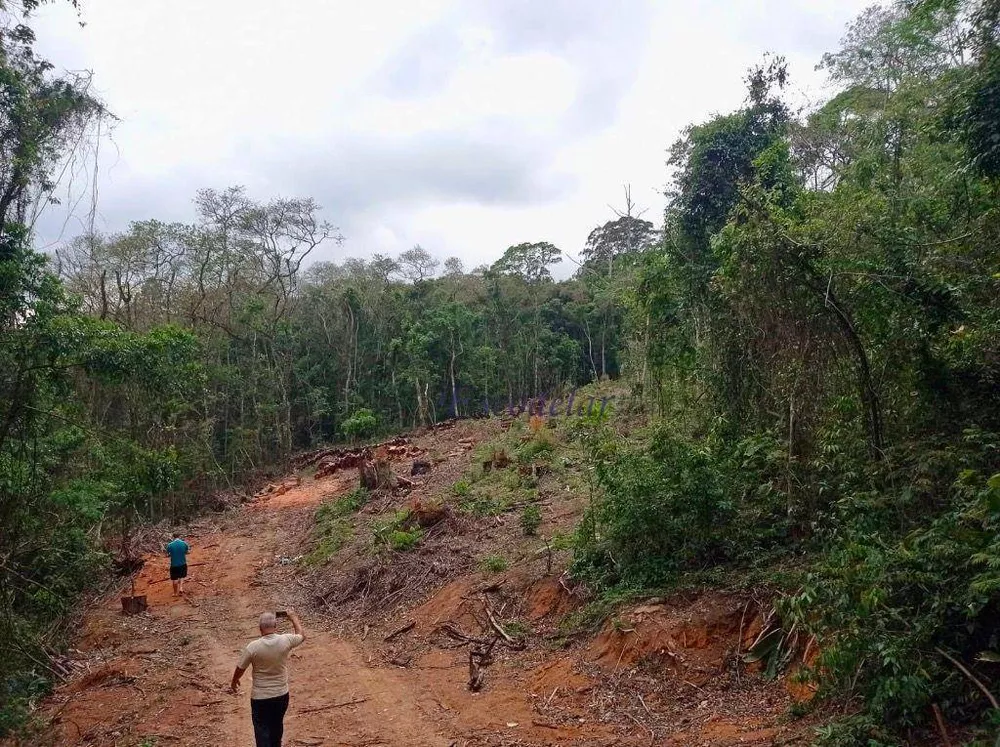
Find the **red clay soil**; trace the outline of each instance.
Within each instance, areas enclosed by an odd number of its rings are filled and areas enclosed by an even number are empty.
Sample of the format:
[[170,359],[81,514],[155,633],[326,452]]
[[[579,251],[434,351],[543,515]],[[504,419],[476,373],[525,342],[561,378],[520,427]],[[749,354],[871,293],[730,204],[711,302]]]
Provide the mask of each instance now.
[[[732,656],[752,638],[753,617],[744,598],[719,593],[642,606],[607,624],[596,637],[559,634],[559,621],[583,602],[545,561],[529,554],[507,572],[489,577],[463,564],[429,580],[396,607],[374,610],[359,619],[357,607],[310,606],[316,573],[303,575],[295,559],[305,551],[316,505],[355,486],[357,473],[351,469],[322,478],[290,480],[249,504],[189,528],[191,574],[186,598],[172,598],[166,556],[150,556],[137,579],[137,593],[148,595],[149,611],[136,616],[123,616],[119,597],[106,598],[87,612],[74,648],[82,673],[62,686],[40,709],[50,728],[27,744],[83,746],[198,745],[246,747],[253,744],[248,697],[249,675],[241,695],[228,694],[227,687],[239,649],[255,636],[259,612],[294,605],[302,614],[309,639],[291,655],[291,705],[286,721],[286,745],[422,746],[613,745],[767,745],[808,739],[806,726],[784,718],[792,699],[782,683],[766,683],[732,665]],[[420,446],[433,456],[441,485],[457,478],[472,460],[468,442],[495,426],[471,424],[420,439]],[[489,615],[516,637],[515,645],[497,644],[480,692],[468,690],[469,642],[454,638],[442,625],[474,638],[496,637]],[[428,481],[402,501],[425,498],[440,487]],[[488,542],[492,534],[473,528],[462,536]],[[384,641],[411,621],[413,626]]]

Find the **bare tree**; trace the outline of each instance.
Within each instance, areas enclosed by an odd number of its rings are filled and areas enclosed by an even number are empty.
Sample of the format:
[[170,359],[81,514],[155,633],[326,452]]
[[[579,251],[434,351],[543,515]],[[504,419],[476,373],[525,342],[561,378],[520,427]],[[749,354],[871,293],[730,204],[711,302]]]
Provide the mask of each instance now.
[[413,282],[417,282],[434,277],[440,262],[418,244],[411,249],[404,252],[399,256],[398,261],[402,275]]
[[444,263],[444,267],[445,275],[449,277],[454,277],[464,275],[465,271],[464,265],[461,259],[453,256],[446,259]]

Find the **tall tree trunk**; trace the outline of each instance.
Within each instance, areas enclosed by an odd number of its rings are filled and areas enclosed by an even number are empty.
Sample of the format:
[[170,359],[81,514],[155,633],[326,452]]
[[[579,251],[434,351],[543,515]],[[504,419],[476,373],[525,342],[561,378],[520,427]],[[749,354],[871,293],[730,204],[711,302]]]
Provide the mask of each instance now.
[[824,306],[830,310],[854,358],[859,396],[865,416],[865,423],[869,450],[875,459],[880,460],[884,458],[884,437],[880,401],[872,379],[870,363],[866,351],[849,312],[838,299],[833,289],[832,279],[825,283],[808,261],[800,257],[793,247],[791,254],[808,275],[807,283],[823,300]]
[[420,425],[427,425],[429,422],[429,413],[427,403],[427,387],[422,388],[419,378],[415,377],[414,381],[418,406],[418,415]]
[[349,335],[347,349],[347,369],[344,387],[344,406],[349,408],[350,402],[351,386],[353,373],[356,365],[356,359],[355,359],[357,347],[356,341],[351,338],[356,336],[355,317],[353,309],[348,301],[346,305],[348,314],[348,331]]
[[396,380],[395,367],[391,368],[391,381],[393,388],[394,396],[397,407],[398,415],[398,424],[401,429],[403,426],[403,410],[401,400],[399,394],[399,389]]
[[650,333],[651,317],[647,311],[644,329],[644,336],[641,371],[638,382],[639,388],[640,402],[643,399],[647,389],[647,379],[649,366],[650,350]]
[[605,316],[602,321],[601,340],[601,359],[602,363],[601,372],[601,379],[606,381],[607,377],[606,346],[606,340],[607,324],[606,311]]
[[588,357],[591,365],[595,380],[599,379],[599,375],[597,371],[595,358],[594,357],[594,348],[592,336],[591,334],[589,320],[584,320],[584,330],[588,343]]
[[451,351],[450,362],[450,375],[452,396],[453,412],[454,417],[459,417],[455,371],[455,366],[456,352],[453,344]]

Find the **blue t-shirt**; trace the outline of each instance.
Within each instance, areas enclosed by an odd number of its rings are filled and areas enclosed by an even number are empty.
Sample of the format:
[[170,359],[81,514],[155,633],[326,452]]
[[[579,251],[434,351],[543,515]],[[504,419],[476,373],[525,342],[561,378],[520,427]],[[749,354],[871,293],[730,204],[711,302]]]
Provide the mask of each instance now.
[[190,549],[188,544],[181,539],[177,538],[172,541],[166,546],[166,550],[170,557],[170,563],[171,567],[176,567],[186,565],[186,556]]

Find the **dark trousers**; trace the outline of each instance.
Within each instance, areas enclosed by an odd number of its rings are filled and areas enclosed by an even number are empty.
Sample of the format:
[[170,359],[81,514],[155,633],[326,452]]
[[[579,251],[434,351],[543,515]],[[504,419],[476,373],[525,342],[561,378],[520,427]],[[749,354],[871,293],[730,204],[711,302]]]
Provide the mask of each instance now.
[[263,699],[251,699],[251,713],[256,743],[256,747],[281,747],[283,732],[283,720],[289,704],[289,693],[278,697]]

